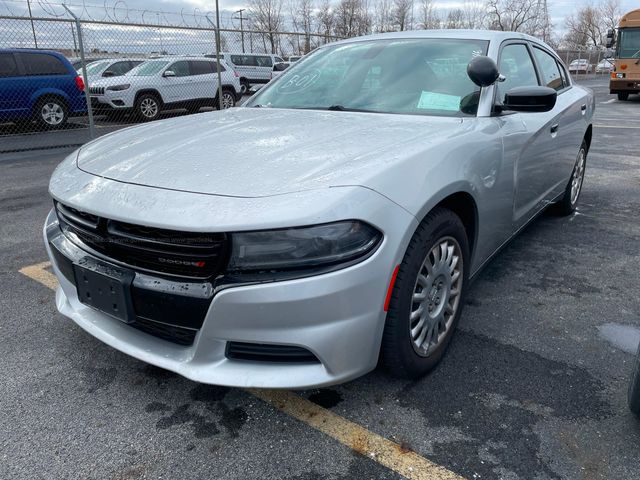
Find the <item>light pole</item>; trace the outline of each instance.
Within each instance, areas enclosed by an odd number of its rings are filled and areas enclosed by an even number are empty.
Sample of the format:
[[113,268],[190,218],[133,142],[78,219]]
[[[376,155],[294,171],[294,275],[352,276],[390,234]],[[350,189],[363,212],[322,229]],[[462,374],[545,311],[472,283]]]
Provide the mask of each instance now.
[[27,0],[28,9],[30,20],[33,36],[35,48],[38,49],[38,47],[36,35],[35,31],[33,18],[31,9],[30,0]]
[[247,9],[240,9],[234,13],[236,13],[240,14],[239,15],[241,35],[241,37],[242,53],[245,53],[244,32],[243,27],[243,23],[244,17],[243,19],[242,13]]

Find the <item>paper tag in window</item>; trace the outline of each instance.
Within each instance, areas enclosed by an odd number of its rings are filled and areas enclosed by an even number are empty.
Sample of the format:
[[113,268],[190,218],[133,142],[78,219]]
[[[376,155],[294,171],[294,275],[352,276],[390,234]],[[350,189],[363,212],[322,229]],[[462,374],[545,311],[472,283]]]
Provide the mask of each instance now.
[[439,93],[422,91],[421,96],[418,103],[417,108],[422,109],[456,111],[460,110],[460,105],[461,97],[459,96],[445,94]]

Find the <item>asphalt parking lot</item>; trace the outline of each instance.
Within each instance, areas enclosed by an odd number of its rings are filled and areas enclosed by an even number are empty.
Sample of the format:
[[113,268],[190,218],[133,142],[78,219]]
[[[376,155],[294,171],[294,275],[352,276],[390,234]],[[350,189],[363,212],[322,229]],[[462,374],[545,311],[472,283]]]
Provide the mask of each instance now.
[[622,103],[609,95],[605,78],[584,80],[597,94],[595,127],[579,211],[567,219],[546,212],[494,259],[471,288],[458,331],[442,364],[426,378],[413,382],[396,380],[378,371],[344,385],[305,392],[256,392],[197,384],[119,353],[93,338],[56,312],[41,234],[42,223],[51,205],[46,188],[51,171],[72,149],[30,150],[30,134],[0,155],[0,330],[3,340],[0,344],[0,479],[248,479],[329,480],[414,478],[419,479],[640,479],[640,422],[626,408],[626,389],[640,330],[640,95]]

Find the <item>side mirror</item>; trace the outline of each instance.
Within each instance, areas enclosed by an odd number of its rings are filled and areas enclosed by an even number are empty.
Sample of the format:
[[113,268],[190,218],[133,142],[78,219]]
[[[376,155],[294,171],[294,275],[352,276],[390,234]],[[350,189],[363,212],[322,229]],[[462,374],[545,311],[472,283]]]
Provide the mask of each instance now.
[[169,77],[175,77],[176,75],[174,71],[170,70],[167,70],[161,75],[166,78]]
[[612,28],[607,31],[606,39],[606,43],[605,45],[607,49],[612,48],[615,43],[615,32]]
[[502,110],[510,110],[524,112],[546,112],[552,110],[555,105],[557,97],[557,92],[551,88],[543,86],[534,86],[530,87],[517,87],[513,88],[506,93],[504,101],[502,105]]
[[110,70],[107,70],[103,72],[102,76],[105,77],[111,77],[115,76],[115,72],[114,72]]
[[497,66],[494,60],[486,56],[477,56],[470,61],[467,67],[467,74],[473,83],[481,87],[486,87],[494,84],[499,78],[500,74]]

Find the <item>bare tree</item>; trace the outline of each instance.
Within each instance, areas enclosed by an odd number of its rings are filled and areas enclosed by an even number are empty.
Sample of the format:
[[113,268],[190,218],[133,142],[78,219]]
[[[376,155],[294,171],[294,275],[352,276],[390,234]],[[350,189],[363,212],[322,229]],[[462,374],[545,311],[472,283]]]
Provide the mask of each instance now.
[[433,0],[421,0],[420,9],[420,27],[424,29],[438,29],[441,25],[441,21],[439,16],[434,6]]
[[447,15],[445,23],[447,29],[460,29],[465,28],[464,21],[464,14],[463,10],[459,8],[456,8],[449,11]]
[[485,2],[477,0],[465,0],[461,8],[463,28],[472,29],[476,29],[485,28],[487,16],[487,8]]
[[341,0],[336,7],[335,12],[335,32],[338,36],[347,38],[366,34],[370,32],[372,24],[371,16],[369,12],[368,6],[365,0]]
[[538,16],[542,2],[541,0],[488,0],[487,5],[489,20],[489,27],[492,29],[506,31],[515,31],[534,34],[537,29]]
[[375,5],[373,15],[374,13],[374,23],[373,30],[378,33],[388,32],[393,30],[392,7],[392,0],[378,0]]
[[282,7],[283,5],[282,0],[249,0],[249,4],[254,28],[267,32],[263,36],[263,44],[265,41],[265,36],[269,40],[271,53],[276,53],[278,42],[278,37],[277,33],[280,29],[283,23]]
[[412,28],[413,20],[413,0],[394,0],[393,5],[392,13],[395,29],[401,31],[407,30]]
[[606,33],[608,29],[613,28],[618,24],[621,14],[620,4],[618,0],[604,0],[599,6],[589,5],[581,7],[574,14],[570,15],[565,19],[566,33],[564,40],[567,45],[572,48],[583,47],[603,48],[605,44]]
[[[298,53],[308,53],[311,49],[311,34],[314,30],[314,24],[315,20],[314,11],[314,0],[290,0],[290,12],[293,26],[296,32],[304,33],[304,47],[302,48],[298,45]],[[299,40],[301,36],[296,36],[297,40]]]
[[335,24],[335,14],[333,10],[331,5],[330,0],[323,0],[318,9],[316,13],[317,22],[318,28],[318,32],[323,35],[328,36],[332,34],[334,30]]

